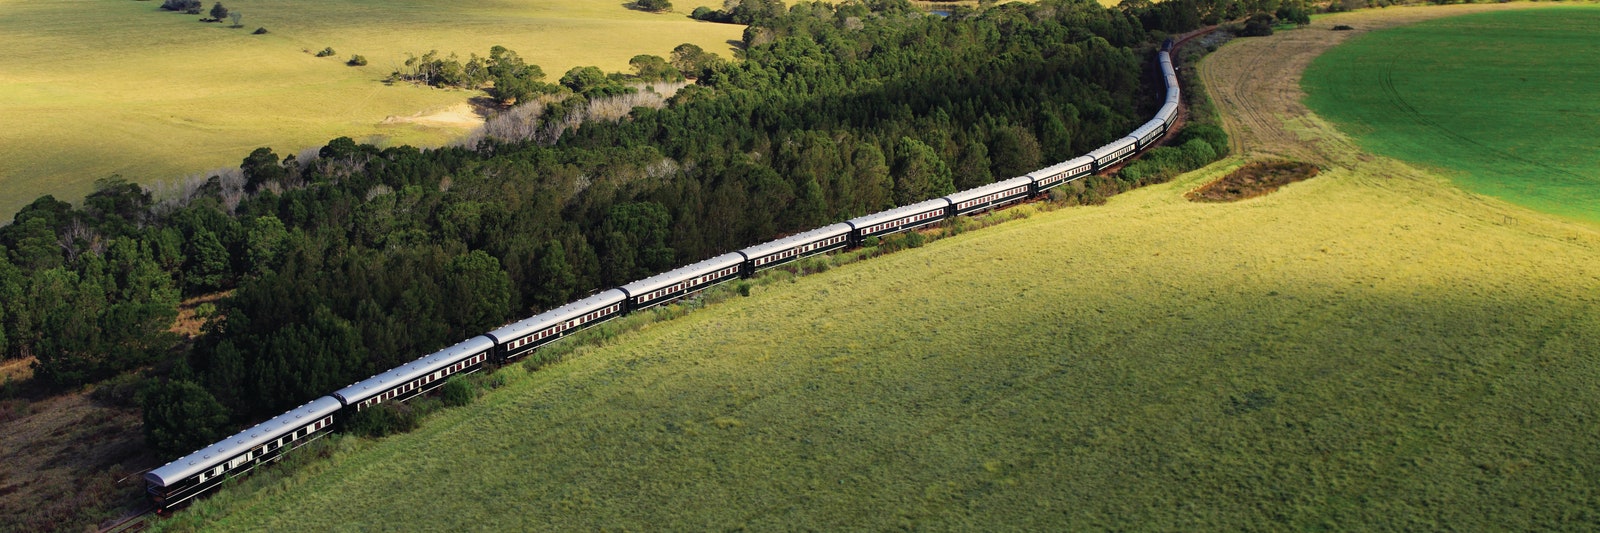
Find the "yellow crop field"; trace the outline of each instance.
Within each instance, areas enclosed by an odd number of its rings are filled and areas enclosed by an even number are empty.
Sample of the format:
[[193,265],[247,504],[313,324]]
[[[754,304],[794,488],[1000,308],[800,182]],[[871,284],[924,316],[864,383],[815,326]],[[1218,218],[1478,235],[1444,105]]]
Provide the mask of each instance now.
[[[476,93],[382,84],[381,80],[411,54],[430,51],[486,54],[490,46],[506,45],[556,78],[575,65],[596,65],[608,70],[626,70],[628,58],[643,52],[666,56],[674,46],[688,41],[728,57],[743,27],[696,22],[681,13],[651,14],[626,9],[621,2],[589,0],[507,0],[491,2],[447,2],[439,0],[229,0],[223,5],[243,14],[241,30],[196,21],[200,16],[160,11],[158,1],[0,0],[0,41],[7,45],[0,59],[0,218],[44,193],[77,202],[96,179],[116,173],[143,184],[237,164],[255,147],[270,146],[285,156],[341,136],[387,144],[440,145],[471,127],[477,118],[465,104]],[[354,53],[368,58],[367,67],[349,67],[343,63]],[[320,59],[312,54],[328,46],[338,54]],[[410,121],[431,114],[444,120]],[[271,33],[251,35],[260,26]]]

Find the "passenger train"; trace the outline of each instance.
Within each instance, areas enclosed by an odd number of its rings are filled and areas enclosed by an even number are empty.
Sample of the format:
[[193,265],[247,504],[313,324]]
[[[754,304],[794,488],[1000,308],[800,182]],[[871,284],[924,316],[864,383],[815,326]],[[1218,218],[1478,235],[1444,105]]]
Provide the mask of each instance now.
[[808,231],[712,258],[602,292],[500,328],[341,389],[144,474],[148,494],[157,511],[164,514],[219,485],[222,481],[246,472],[333,430],[344,417],[386,402],[403,401],[436,388],[453,375],[472,373],[491,363],[503,364],[568,335],[616,317],[677,300],[727,281],[744,277],[809,256],[860,245],[868,238],[908,231],[958,216],[982,212],[1043,194],[1046,190],[1101,172],[1151,146],[1164,136],[1177,120],[1180,94],[1170,54],[1172,43],[1168,40],[1158,55],[1166,90],[1165,100],[1154,118],[1128,135],[1078,157],[1018,177]]

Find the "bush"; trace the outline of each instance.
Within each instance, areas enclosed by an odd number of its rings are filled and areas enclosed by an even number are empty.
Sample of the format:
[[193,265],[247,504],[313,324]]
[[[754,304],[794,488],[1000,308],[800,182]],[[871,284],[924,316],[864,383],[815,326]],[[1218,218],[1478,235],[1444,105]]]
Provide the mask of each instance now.
[[327,57],[332,56],[337,54],[331,47],[327,47],[322,50],[316,53],[314,57]]
[[1332,27],[1332,31],[1349,31],[1354,29],[1353,27],[1346,25],[1336,25]]
[[201,4],[200,0],[164,0],[163,4],[159,8],[163,10],[193,14],[198,14],[201,8]]
[[398,402],[389,401],[358,412],[351,416],[344,431],[348,433],[371,438],[377,438],[392,434],[408,432],[416,428],[419,419],[412,409]]
[[476,387],[469,381],[461,377],[457,377],[447,381],[441,388],[441,399],[444,405],[450,407],[457,407],[469,404],[477,397]]
[[352,55],[348,61],[347,60],[347,65],[352,66],[366,66],[368,63],[367,59],[360,55]]
[[664,12],[672,10],[673,7],[670,0],[636,0],[635,7],[640,10],[652,12]]
[[258,27],[252,34],[259,35],[265,34],[269,33],[267,29],[263,27]]
[[1269,36],[1273,34],[1272,26],[1274,21],[1273,15],[1261,13],[1250,17],[1246,23],[1237,33],[1240,36],[1246,37]]

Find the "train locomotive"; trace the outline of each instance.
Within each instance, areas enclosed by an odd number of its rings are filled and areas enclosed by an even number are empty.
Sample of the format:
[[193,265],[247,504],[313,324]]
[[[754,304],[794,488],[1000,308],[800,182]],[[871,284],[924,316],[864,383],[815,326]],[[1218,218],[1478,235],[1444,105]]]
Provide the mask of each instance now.
[[489,365],[511,362],[550,342],[619,316],[678,300],[727,281],[746,277],[802,258],[862,244],[869,238],[908,231],[959,216],[979,213],[1038,196],[1055,187],[1104,171],[1158,142],[1175,125],[1181,96],[1170,53],[1172,42],[1168,40],[1157,55],[1166,90],[1164,103],[1153,118],[1128,135],[1081,156],[1017,177],[834,224],[708,259],[599,293],[466,340],[448,348],[355,383],[146,473],[146,491],[157,511],[164,514],[217,487],[225,480],[245,473],[334,430],[349,415],[389,401],[403,401],[439,387],[453,375],[473,373]]

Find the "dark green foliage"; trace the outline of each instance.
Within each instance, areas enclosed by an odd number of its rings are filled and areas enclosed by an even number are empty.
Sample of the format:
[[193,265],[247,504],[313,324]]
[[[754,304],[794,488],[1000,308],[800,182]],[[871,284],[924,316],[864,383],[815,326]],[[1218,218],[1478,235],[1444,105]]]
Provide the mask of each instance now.
[[392,434],[409,432],[417,426],[419,418],[413,409],[399,402],[389,401],[365,409],[351,415],[344,428],[344,432],[371,438],[378,438]]
[[[705,51],[699,46],[688,43],[684,43],[674,48],[669,59],[671,65],[686,76],[699,77],[709,69],[718,63],[718,57]],[[701,12],[697,8],[696,13]]]
[[201,230],[190,237],[185,251],[188,261],[184,266],[183,277],[186,291],[197,294],[215,291],[223,287],[230,273],[230,258],[227,250],[213,231]]
[[1228,148],[1226,133],[1217,125],[1200,123],[1189,123],[1176,135],[1170,145],[1151,149],[1120,170],[1119,177],[1124,181],[1137,184],[1147,184],[1164,182],[1182,173],[1202,167],[1227,154]]
[[1302,6],[1285,4],[1276,10],[1275,15],[1278,20],[1289,22],[1299,25],[1306,25],[1310,24],[1310,11]]
[[467,379],[459,376],[449,379],[440,389],[440,399],[446,407],[457,407],[469,404],[477,397],[478,393],[477,387]]
[[587,66],[571,68],[560,80],[560,84],[575,93],[591,99],[630,93],[635,90],[623,84],[620,79],[608,76],[597,67]]
[[635,71],[635,76],[642,81],[667,81],[672,82],[681,81],[685,78],[676,68],[665,59],[659,56],[641,54],[630,59],[629,64]]
[[363,56],[358,54],[356,55],[352,55],[347,62],[347,66],[366,66],[368,63],[367,59]]
[[200,13],[202,6],[200,0],[165,0],[159,9],[190,14],[196,14]]
[[328,57],[336,55],[336,52],[330,47],[325,47],[323,50],[319,51],[315,54],[315,57]]
[[217,21],[221,21],[223,19],[228,17],[229,10],[219,2],[215,2],[209,13],[211,18]]
[[269,33],[267,29],[263,27],[259,27],[251,34],[257,35],[261,35]]
[[917,140],[902,137],[896,148],[896,163],[894,167],[895,182],[894,197],[897,204],[906,205],[927,198],[945,195],[954,192],[954,187],[949,170],[931,147]]
[[1273,34],[1272,26],[1274,21],[1273,15],[1264,13],[1258,13],[1250,17],[1242,27],[1238,29],[1235,33],[1240,36],[1246,37],[1269,36]]
[[633,5],[639,10],[653,12],[662,12],[671,11],[673,7],[669,0],[636,0]]
[[279,159],[270,148],[262,147],[255,150],[241,162],[240,167],[246,178],[245,189],[249,192],[253,192],[268,183],[281,182],[288,174],[287,170],[280,164]]
[[157,380],[151,381],[143,393],[140,402],[144,407],[144,429],[147,445],[158,453],[168,456],[178,456],[207,446],[224,436],[229,417],[226,409],[220,404],[202,387],[192,382],[180,380]]

